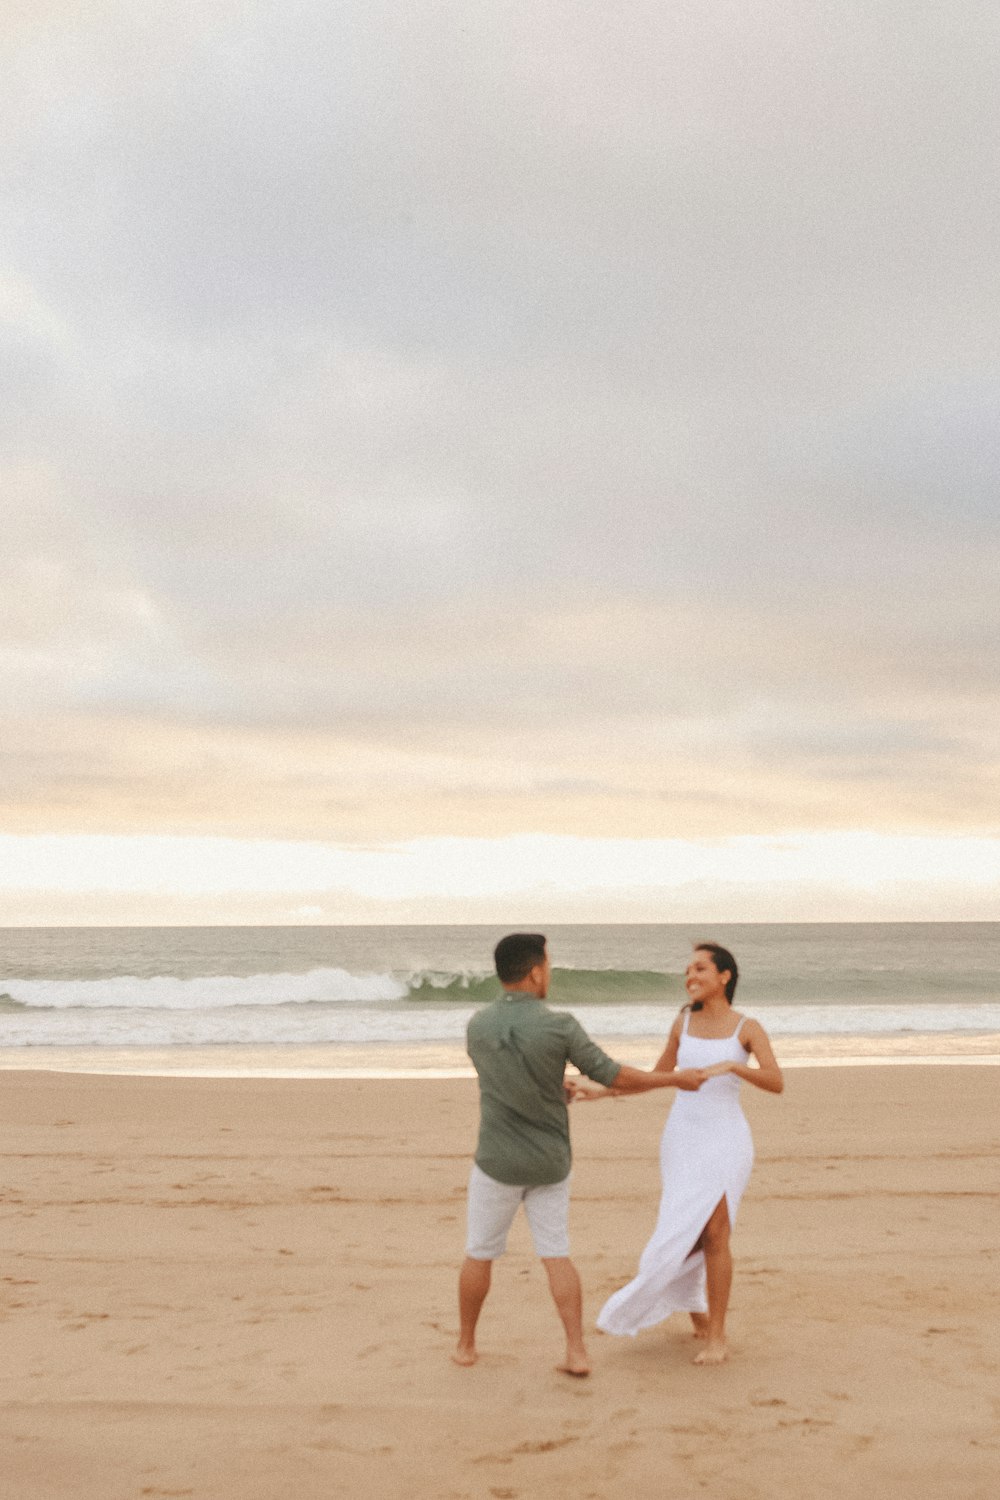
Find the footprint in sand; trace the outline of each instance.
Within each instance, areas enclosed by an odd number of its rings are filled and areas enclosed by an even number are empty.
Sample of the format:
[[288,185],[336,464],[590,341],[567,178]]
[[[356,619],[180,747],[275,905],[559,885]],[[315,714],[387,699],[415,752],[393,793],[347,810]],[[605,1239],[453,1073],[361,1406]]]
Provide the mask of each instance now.
[[798,1419],[792,1418],[779,1419],[776,1426],[780,1429],[784,1429],[796,1427],[812,1428],[821,1427],[830,1427],[836,1424],[830,1419],[824,1419],[808,1417]]
[[513,1462],[515,1457],[520,1456],[543,1454],[557,1450],[579,1441],[577,1436],[565,1436],[561,1438],[524,1442],[504,1453],[480,1455],[471,1461],[475,1464],[498,1463],[505,1464]]

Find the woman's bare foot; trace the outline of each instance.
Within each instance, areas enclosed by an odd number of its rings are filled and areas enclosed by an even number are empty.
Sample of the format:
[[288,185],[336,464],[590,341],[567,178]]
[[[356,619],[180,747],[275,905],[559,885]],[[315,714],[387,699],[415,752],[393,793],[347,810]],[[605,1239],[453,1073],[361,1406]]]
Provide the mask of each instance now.
[[478,1356],[475,1346],[464,1346],[460,1343],[453,1352],[451,1356],[452,1361],[458,1365],[464,1367],[468,1367],[474,1365],[477,1361]]
[[567,1347],[566,1360],[556,1367],[558,1371],[579,1378],[586,1377],[592,1372],[585,1348],[581,1344],[578,1349]]
[[690,1316],[693,1327],[693,1338],[702,1340],[708,1338],[708,1331],[709,1321],[707,1313],[697,1312],[691,1312]]
[[693,1363],[697,1365],[718,1365],[728,1360],[728,1347],[724,1340],[714,1339],[709,1338],[705,1348],[700,1351],[694,1358]]

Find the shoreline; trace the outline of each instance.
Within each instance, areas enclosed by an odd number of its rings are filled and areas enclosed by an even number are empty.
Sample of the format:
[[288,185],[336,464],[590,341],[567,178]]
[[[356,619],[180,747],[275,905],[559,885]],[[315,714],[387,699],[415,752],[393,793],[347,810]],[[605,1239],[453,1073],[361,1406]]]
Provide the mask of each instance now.
[[[332,1043],[321,1045],[238,1045],[149,1047],[0,1047],[0,1072],[20,1072],[145,1077],[232,1078],[408,1079],[471,1078],[475,1076],[461,1043]],[[893,1036],[851,1035],[774,1038],[775,1053],[782,1068],[878,1067],[959,1065],[1000,1066],[1000,1034],[913,1033]],[[634,1066],[650,1068],[662,1046],[662,1038],[597,1035],[594,1039],[615,1058]]]

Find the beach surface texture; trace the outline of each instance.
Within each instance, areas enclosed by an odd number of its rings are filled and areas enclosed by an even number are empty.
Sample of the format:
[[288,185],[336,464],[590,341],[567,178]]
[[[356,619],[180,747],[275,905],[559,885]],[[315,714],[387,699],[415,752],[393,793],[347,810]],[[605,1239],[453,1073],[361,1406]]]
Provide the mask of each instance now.
[[[464,1194],[476,1124],[476,1085],[466,1078],[380,1079],[161,1078],[6,1072],[0,1092],[3,1143],[0,1416],[5,1493],[20,1500],[123,1500],[189,1496],[201,1500],[325,1500],[337,1496],[599,1500],[616,1496],[769,1500],[775,1496],[987,1499],[1000,1471],[997,1069],[966,1066],[796,1068],[780,1100],[743,1090],[758,1157],[734,1237],[736,1272],[730,1318],[731,1363],[714,1369],[694,1369],[689,1331],[680,1316],[629,1341],[589,1334],[595,1373],[585,1382],[556,1374],[561,1334],[523,1223],[517,1224],[480,1323],[481,1362],[470,1370],[454,1366],[456,1272],[463,1252]],[[657,1212],[659,1134],[668,1100],[652,1096],[574,1109],[573,1254],[583,1277],[588,1326],[604,1298],[631,1275]]]

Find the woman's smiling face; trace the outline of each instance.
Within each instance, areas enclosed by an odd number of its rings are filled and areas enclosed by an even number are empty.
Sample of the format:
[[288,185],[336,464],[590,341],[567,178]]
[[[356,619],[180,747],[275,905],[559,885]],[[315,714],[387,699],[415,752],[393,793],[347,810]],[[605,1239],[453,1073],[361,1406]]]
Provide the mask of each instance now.
[[702,1004],[715,999],[725,999],[725,982],[728,970],[720,973],[711,954],[705,950],[695,949],[686,971],[685,987],[691,1001]]

